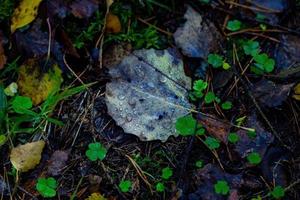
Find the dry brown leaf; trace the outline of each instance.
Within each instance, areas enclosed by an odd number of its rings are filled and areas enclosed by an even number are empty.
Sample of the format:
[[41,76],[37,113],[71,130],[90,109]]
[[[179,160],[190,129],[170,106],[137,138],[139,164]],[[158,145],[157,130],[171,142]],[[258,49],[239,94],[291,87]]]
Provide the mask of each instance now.
[[229,133],[230,129],[231,126],[227,123],[225,123],[212,117],[209,117],[202,115],[199,118],[199,123],[203,125],[209,134],[213,135],[214,136],[220,140],[225,143],[227,143],[227,137]]
[[49,164],[47,171],[49,175],[54,176],[60,175],[64,167],[66,166],[69,154],[69,152],[65,151],[56,150],[52,155],[50,159]]
[[4,66],[6,63],[6,58],[3,46],[2,36],[1,38],[2,34],[0,31],[0,70],[4,68]]
[[114,44],[106,48],[108,49],[104,51],[103,56],[103,66],[105,66],[107,68],[111,67],[118,64],[122,61],[124,57],[129,55],[131,52],[132,47],[131,44]]
[[121,32],[121,24],[118,16],[111,13],[108,13],[106,19],[106,27],[105,31],[108,33],[117,33]]
[[21,172],[25,172],[35,168],[35,166],[39,164],[41,157],[42,151],[45,145],[45,142],[41,140],[42,141],[38,141],[21,145],[12,149],[10,156],[10,160],[12,164],[17,170]]

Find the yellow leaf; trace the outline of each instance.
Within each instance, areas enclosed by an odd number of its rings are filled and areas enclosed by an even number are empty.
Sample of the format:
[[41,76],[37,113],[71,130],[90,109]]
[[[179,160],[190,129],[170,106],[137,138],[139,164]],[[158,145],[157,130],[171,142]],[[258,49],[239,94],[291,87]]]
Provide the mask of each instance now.
[[19,5],[14,11],[12,18],[11,31],[12,33],[16,31],[15,30],[24,26],[30,23],[34,20],[37,15],[39,5],[42,0],[22,0]]
[[19,77],[17,83],[19,87],[20,94],[24,96],[30,97],[32,99],[33,105],[37,105],[44,101],[50,94],[59,90],[62,82],[62,73],[59,67],[55,64],[49,69],[47,73],[40,72],[41,67],[35,59],[30,59],[19,68]]
[[294,91],[295,94],[293,95],[293,99],[294,97],[295,99],[300,101],[300,83],[299,83],[295,86]]
[[113,4],[114,0],[106,0],[106,2],[107,8],[108,8]]
[[109,13],[107,14],[106,23],[106,32],[109,33],[117,33],[121,32],[121,24],[119,19],[118,16],[115,15],[111,13]]
[[34,142],[25,144],[12,149],[10,156],[10,160],[12,164],[17,170],[21,172],[25,172],[31,169],[35,168],[36,165],[39,164],[41,158],[41,154],[43,149],[45,145],[45,142],[41,140],[41,141]]
[[108,200],[104,197],[99,193],[92,193],[89,197],[84,200]]

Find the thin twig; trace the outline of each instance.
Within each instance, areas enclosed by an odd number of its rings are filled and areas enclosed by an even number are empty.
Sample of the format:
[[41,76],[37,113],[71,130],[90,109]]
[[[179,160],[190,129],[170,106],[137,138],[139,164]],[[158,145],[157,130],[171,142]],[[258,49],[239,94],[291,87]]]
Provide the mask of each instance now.
[[152,186],[148,181],[146,176],[145,176],[143,171],[139,166],[130,156],[125,154],[125,155],[132,164],[133,166],[136,170],[139,175],[149,188],[151,193],[152,194],[153,194],[152,187]]
[[164,30],[152,24],[151,24],[145,20],[138,17],[137,19],[143,23],[147,25],[152,27],[160,32],[165,34],[169,36],[170,36],[174,35],[170,32]]

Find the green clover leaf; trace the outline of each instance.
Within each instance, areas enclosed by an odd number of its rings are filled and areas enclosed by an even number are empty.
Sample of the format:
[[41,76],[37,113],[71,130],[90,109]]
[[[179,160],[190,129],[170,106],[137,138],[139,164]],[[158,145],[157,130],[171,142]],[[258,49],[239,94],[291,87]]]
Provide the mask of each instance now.
[[257,152],[254,152],[250,153],[247,157],[248,162],[251,164],[256,165],[260,163],[262,159],[261,158],[260,154],[256,153]]
[[232,103],[229,101],[225,101],[225,102],[221,104],[222,109],[225,110],[230,110],[232,107]]
[[214,69],[215,68],[218,68],[222,66],[223,66],[223,57],[217,54],[209,54],[208,57],[208,63],[212,65]]
[[216,193],[222,195],[226,195],[228,194],[230,189],[228,184],[227,181],[223,180],[218,180],[216,184],[214,184],[214,189]]
[[85,154],[86,154],[87,157],[92,161],[96,161],[97,159],[102,160],[104,159],[107,153],[107,151],[105,147],[103,147],[103,145],[98,142],[94,142],[96,143],[91,143],[88,145],[88,149]]
[[36,187],[37,190],[43,197],[48,198],[54,197],[56,195],[57,183],[57,181],[52,177],[48,177],[50,178],[39,178],[37,182]]
[[123,193],[130,191],[130,190],[132,186],[132,182],[129,180],[124,180],[120,182],[119,185],[119,190],[120,188],[121,192],[125,192]]
[[281,186],[278,186],[274,187],[274,188],[271,192],[272,197],[276,199],[280,199],[284,197],[285,195],[285,191],[283,187]]
[[255,66],[259,69],[264,71],[268,73],[272,72],[274,69],[275,63],[274,59],[270,58],[269,57],[267,54],[263,53],[264,54],[260,54],[256,55],[253,57],[256,63],[255,62]]
[[164,192],[165,188],[164,184],[160,182],[156,184],[156,191],[159,192]]
[[258,42],[256,41],[249,40],[247,41],[243,44],[243,49],[245,54],[248,55],[254,56],[258,54],[260,49],[260,46]]
[[241,25],[242,25],[241,21],[237,20],[232,20],[228,21],[226,28],[231,31],[237,31],[241,29]]
[[210,92],[207,93],[204,98],[205,103],[208,104],[212,103],[215,99],[216,97],[214,93],[210,91]]
[[173,171],[170,167],[166,167],[162,169],[162,173],[161,177],[166,180],[167,180],[173,175]]
[[207,137],[205,141],[205,143],[209,148],[210,149],[216,149],[220,147],[220,143],[219,140],[216,139],[212,137]]
[[207,82],[200,79],[198,81],[197,79],[194,83],[193,88],[195,91],[201,91],[201,92],[207,88],[208,84]]
[[12,106],[13,110],[17,113],[22,114],[28,110],[32,108],[33,104],[32,105],[32,101],[29,97],[21,96],[16,96],[12,102]]
[[194,135],[195,133],[196,126],[197,122],[193,117],[192,115],[188,115],[183,117],[178,118],[175,125],[176,129],[176,130],[180,135],[185,136]]
[[236,133],[229,133],[228,137],[228,141],[233,144],[237,143],[238,142],[240,138],[239,137]]
[[198,168],[202,168],[203,166],[203,160],[197,160],[195,164],[196,167]]

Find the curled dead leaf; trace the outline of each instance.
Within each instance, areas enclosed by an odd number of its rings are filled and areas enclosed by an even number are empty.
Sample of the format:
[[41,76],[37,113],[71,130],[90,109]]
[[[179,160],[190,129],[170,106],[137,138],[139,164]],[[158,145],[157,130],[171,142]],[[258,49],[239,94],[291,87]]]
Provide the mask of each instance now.
[[41,140],[42,141],[38,141],[21,145],[17,147],[13,148],[10,154],[10,160],[12,164],[17,170],[21,172],[25,172],[35,168],[35,166],[39,164],[41,157],[42,152],[45,145],[45,142]]

